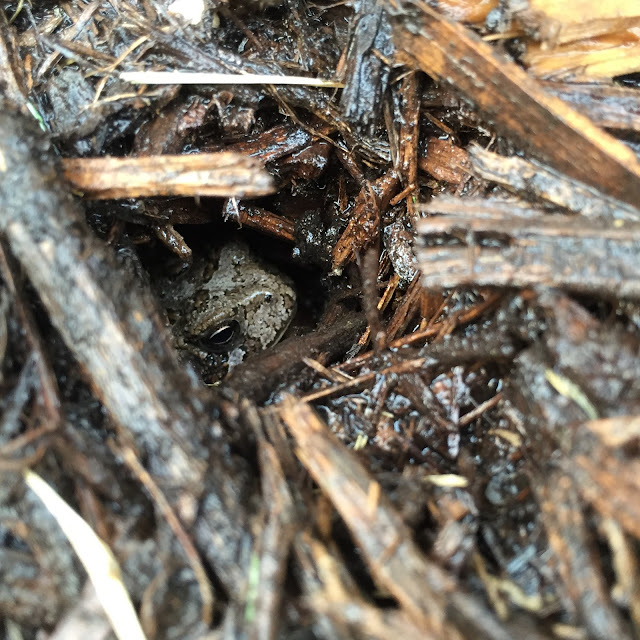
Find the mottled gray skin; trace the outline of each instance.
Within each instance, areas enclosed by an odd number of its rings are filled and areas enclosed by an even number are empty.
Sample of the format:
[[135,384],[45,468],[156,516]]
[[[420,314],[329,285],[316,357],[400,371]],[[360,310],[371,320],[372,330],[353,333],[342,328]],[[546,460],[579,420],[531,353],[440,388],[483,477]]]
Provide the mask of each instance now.
[[[234,240],[211,254],[208,259],[197,261],[184,272],[173,278],[167,278],[158,283],[160,297],[172,323],[177,347],[188,351],[202,372],[219,368],[226,360],[231,351],[239,348],[246,354],[262,350],[276,343],[287,329],[296,311],[296,293],[289,279],[257,258],[246,245]],[[232,327],[232,336],[228,344],[218,345],[211,337],[225,327]]]

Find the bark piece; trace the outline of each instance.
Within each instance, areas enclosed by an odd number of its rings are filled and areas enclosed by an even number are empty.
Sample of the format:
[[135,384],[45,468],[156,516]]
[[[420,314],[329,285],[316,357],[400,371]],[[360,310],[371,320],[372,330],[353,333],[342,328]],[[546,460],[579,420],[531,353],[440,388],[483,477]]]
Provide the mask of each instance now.
[[418,264],[423,274],[423,285],[431,290],[468,285],[510,287],[563,287],[576,291],[635,298],[640,298],[640,271],[637,258],[640,253],[640,224],[617,220],[615,225],[601,219],[585,219],[579,216],[545,215],[536,211],[520,208],[517,215],[510,213],[510,202],[442,199],[427,208],[430,213],[446,210],[445,214],[420,220],[417,231],[422,235],[423,248],[417,249]]
[[129,198],[147,196],[197,196],[245,197],[265,195],[273,192],[272,179],[257,160],[230,152],[221,152],[216,154],[174,155],[120,158],[105,158],[67,159],[63,161],[64,174],[74,189],[88,197],[96,199]]
[[535,201],[540,200],[558,207],[589,217],[615,218],[636,221],[640,220],[640,209],[610,197],[584,184],[560,174],[537,162],[515,156],[504,157],[474,145],[468,150],[473,171],[480,177],[488,181],[495,182],[514,192],[525,199]]

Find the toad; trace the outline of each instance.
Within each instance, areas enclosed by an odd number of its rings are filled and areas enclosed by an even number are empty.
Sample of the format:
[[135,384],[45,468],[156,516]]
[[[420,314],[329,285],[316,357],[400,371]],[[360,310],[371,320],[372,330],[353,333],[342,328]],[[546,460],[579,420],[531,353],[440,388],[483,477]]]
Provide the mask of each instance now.
[[296,293],[289,279],[253,254],[246,244],[232,240],[205,258],[197,260],[175,277],[164,277],[156,282],[156,287],[171,324],[177,347],[187,354],[205,380],[220,378],[223,367],[239,363],[248,354],[258,352],[275,344],[287,329],[296,311]]

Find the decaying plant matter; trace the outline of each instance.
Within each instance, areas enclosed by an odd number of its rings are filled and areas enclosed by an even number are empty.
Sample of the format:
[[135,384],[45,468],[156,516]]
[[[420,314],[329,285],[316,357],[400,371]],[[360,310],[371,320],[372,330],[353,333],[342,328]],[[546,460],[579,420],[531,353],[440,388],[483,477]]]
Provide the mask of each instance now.
[[[638,429],[640,418],[640,166],[637,143],[640,110],[637,2],[581,3],[580,13],[546,0],[425,3],[419,0],[332,2],[210,2],[189,14],[186,3],[97,1],[54,4],[5,3],[0,10],[0,617],[7,638],[108,637],[112,629],[120,638],[432,638],[636,638],[640,632]],[[231,322],[217,335],[221,368],[200,378],[176,348],[171,316],[156,297],[158,273],[174,278],[238,238],[297,288],[297,315],[280,342],[256,354],[230,347]],[[146,71],[232,74],[233,83],[165,84]]]

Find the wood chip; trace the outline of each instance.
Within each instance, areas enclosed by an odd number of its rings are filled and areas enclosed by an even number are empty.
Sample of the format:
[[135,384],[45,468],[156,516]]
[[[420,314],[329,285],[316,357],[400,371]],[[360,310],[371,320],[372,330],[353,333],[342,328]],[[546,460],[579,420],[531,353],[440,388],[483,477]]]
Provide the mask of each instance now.
[[216,153],[117,158],[102,158],[64,159],[63,164],[64,175],[74,190],[81,192],[86,197],[97,199],[109,199],[160,196],[206,196],[235,197],[258,196],[273,193],[274,187],[271,177],[257,160],[231,152]]

